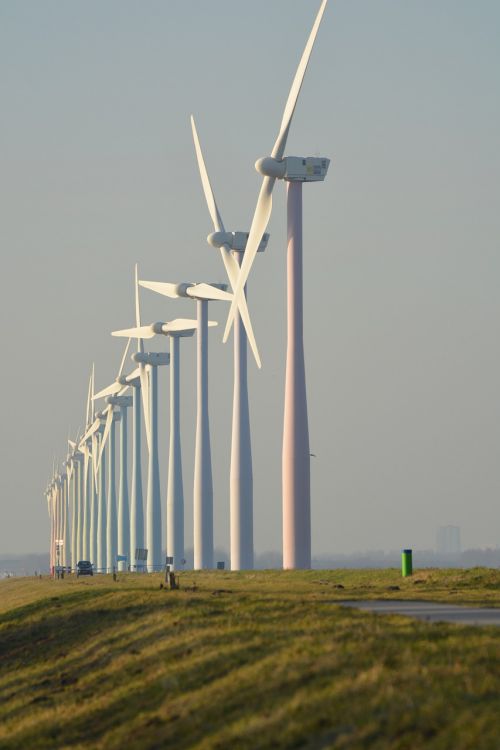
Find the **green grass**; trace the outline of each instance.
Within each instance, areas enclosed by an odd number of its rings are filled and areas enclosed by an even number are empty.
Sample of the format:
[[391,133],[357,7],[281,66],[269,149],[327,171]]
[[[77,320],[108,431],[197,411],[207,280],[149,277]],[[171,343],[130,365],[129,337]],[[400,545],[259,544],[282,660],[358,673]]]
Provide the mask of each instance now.
[[499,750],[500,628],[429,624],[398,616],[379,616],[335,606],[340,599],[377,598],[412,598],[500,606],[500,572],[486,569],[418,571],[411,579],[402,580],[397,570],[224,573],[182,573],[180,592],[160,589],[161,576],[120,575],[115,583],[110,576],[76,580],[12,579],[0,582],[0,748],[31,750],[46,748],[146,750],[150,748],[345,748]]

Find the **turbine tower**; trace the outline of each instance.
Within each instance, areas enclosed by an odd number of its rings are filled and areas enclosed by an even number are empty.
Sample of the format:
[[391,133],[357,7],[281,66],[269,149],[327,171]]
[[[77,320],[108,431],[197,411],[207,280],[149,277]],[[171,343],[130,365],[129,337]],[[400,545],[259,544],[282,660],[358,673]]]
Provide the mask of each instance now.
[[130,564],[130,525],[129,502],[128,479],[128,415],[127,410],[132,404],[132,397],[121,395],[116,396],[108,396],[106,400],[108,404],[118,407],[120,418],[120,438],[119,442],[120,470],[118,500],[118,529],[117,548],[118,556],[126,560],[120,559],[117,566],[119,571],[123,571],[127,570],[127,564]]
[[77,496],[76,473],[74,470],[74,464],[71,455],[68,455],[66,463],[68,478],[68,512],[71,507],[71,556],[68,562],[72,570],[76,570],[76,543],[77,521],[77,504],[78,500]]
[[[247,337],[240,310],[234,318],[234,351],[233,402],[230,473],[230,557],[232,570],[252,569],[254,564],[253,531],[253,476],[247,374]],[[226,232],[219,209],[216,202],[204,160],[194,119],[191,115],[191,124],[198,165],[203,189],[208,208],[215,230],[206,238],[209,244],[219,249],[232,289],[236,287],[248,235],[244,232]],[[257,251],[263,252],[268,244],[269,235],[265,233]]]
[[80,439],[77,448],[78,452],[82,458],[80,477],[81,493],[80,543],[80,550],[78,556],[80,560],[91,560],[90,531],[91,507],[92,478],[91,449],[92,439],[86,434],[90,424],[91,418],[93,370],[89,382],[86,411],[84,436]]
[[76,569],[77,562],[82,559],[82,529],[83,511],[82,472],[82,460],[83,456],[81,452],[78,448],[78,435],[75,441],[67,440],[72,453],[68,456],[69,472],[72,482],[73,499],[72,504],[73,508],[72,521],[72,569]]
[[83,511],[84,507],[83,478],[83,455],[79,450],[73,454],[73,459],[75,463],[75,468],[77,492],[77,511],[76,534],[76,560],[77,562],[83,559],[82,555],[83,547]]
[[62,532],[61,539],[63,540],[62,561],[62,566],[67,567],[69,561],[70,547],[69,522],[68,503],[68,476],[66,472],[61,474],[61,495],[62,507],[61,511],[62,517]]
[[97,496],[98,500],[97,507],[97,566],[98,572],[105,573],[107,569],[106,526],[106,457],[103,452],[99,460],[100,449],[103,444],[104,423],[104,416],[100,413],[97,414],[99,424],[96,432],[97,454],[97,464],[96,468],[97,482]]
[[132,467],[130,509],[130,569],[133,569],[132,559],[135,561],[135,553],[137,549],[144,548],[144,524],[142,478],[141,445],[141,418],[142,384],[139,376],[130,379],[130,385],[132,389],[132,410],[133,420],[132,429],[133,433],[132,448]]
[[208,569],[213,567],[213,489],[211,457],[208,402],[208,301],[213,300],[227,300],[231,298],[226,291],[227,285],[184,282],[179,284],[147,281],[139,281],[140,285],[165,296],[173,298],[183,297],[197,300],[197,408],[194,475],[193,504],[194,548],[194,569]]
[[239,304],[244,295],[244,288],[272,210],[272,192],[277,179],[287,180],[287,220],[288,238],[287,261],[287,345],[282,462],[283,508],[283,568],[309,568],[311,564],[310,477],[310,464],[303,336],[302,253],[302,183],[321,181],[325,179],[329,164],[329,159],[314,157],[284,157],[287,139],[300,90],[327,1],[323,0],[301,59],[287,100],[279,133],[270,156],[257,161],[256,168],[264,176],[253,220],[224,335],[226,341]]

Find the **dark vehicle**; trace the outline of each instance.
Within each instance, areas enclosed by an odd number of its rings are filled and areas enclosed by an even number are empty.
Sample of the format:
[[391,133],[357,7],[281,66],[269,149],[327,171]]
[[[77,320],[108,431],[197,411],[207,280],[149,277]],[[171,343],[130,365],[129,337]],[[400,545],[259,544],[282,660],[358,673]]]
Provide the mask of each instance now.
[[93,576],[93,567],[91,561],[78,561],[76,568],[77,578],[81,575],[88,575]]

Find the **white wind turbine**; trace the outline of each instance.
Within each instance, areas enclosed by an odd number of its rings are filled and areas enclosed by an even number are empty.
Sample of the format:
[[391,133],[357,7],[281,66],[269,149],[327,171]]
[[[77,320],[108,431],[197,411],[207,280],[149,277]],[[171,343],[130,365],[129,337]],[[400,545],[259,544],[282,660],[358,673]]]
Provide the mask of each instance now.
[[205,569],[213,567],[213,490],[208,402],[208,302],[215,300],[227,301],[232,297],[226,291],[227,285],[186,282],[180,283],[172,283],[148,281],[139,281],[140,285],[165,296],[172,298],[184,297],[196,300],[197,310],[197,407],[195,455],[193,505],[194,545],[194,569]]
[[56,550],[56,540],[60,538],[59,533],[59,483],[58,476],[54,470],[53,478],[50,486],[52,526],[51,545],[51,555],[52,563],[51,567],[53,572],[57,561]]
[[70,480],[71,492],[72,517],[71,522],[72,529],[71,533],[72,537],[72,552],[71,565],[72,569],[76,569],[76,564],[80,560],[81,546],[80,538],[81,528],[81,507],[82,503],[81,482],[81,462],[82,454],[77,449],[78,438],[75,442],[68,439],[68,444],[71,450],[67,460],[69,480]]
[[287,100],[279,133],[270,156],[256,161],[256,168],[264,176],[259,195],[242,264],[224,334],[226,342],[238,306],[244,295],[244,288],[272,210],[272,192],[277,178],[287,180],[287,220],[288,240],[287,263],[287,349],[282,463],[283,501],[283,568],[309,568],[311,563],[310,485],[310,464],[303,336],[302,263],[302,182],[324,181],[330,160],[323,158],[284,157],[286,143],[297,101],[314,43],[327,1],[323,0],[301,59]]
[[[184,499],[182,469],[180,415],[180,338],[192,336],[197,327],[197,320],[176,319],[172,321],[144,326],[123,332],[115,332],[115,335],[121,335],[140,336],[144,339],[150,339],[158,333],[169,337],[171,341],[170,348],[170,423],[167,504],[167,556],[172,557],[175,570],[180,568],[184,559]],[[215,324],[209,321],[209,326]]]
[[73,568],[73,558],[74,554],[73,547],[73,530],[74,508],[74,503],[75,499],[74,494],[73,469],[73,465],[69,455],[63,465],[66,470],[66,527],[68,535],[67,546],[68,546],[68,550],[66,554],[66,563],[69,567]]
[[[108,441],[108,479],[107,502],[106,535],[106,564],[107,570],[115,565],[118,551],[118,538],[122,548],[125,538],[129,539],[129,522],[127,485],[126,422],[126,409],[130,404],[123,395],[128,388],[128,384],[120,385],[123,370],[130,343],[129,339],[124,351],[116,379],[114,383],[93,396],[93,401],[106,396],[107,405],[102,414],[105,419],[104,432],[101,439],[97,467],[99,469],[105,448]],[[115,456],[115,425],[117,421],[121,422],[120,482],[118,520],[116,509]],[[119,406],[119,412],[115,412],[114,406]],[[109,395],[117,392],[118,396]],[[127,541],[127,553],[129,543]]]
[[[141,401],[145,425],[147,443],[149,448],[149,434],[148,379],[145,366],[142,362],[133,373],[127,376],[119,378],[115,383],[100,392],[100,397],[117,395],[126,384],[132,388],[133,439],[132,444],[132,471],[130,501],[130,569],[133,569],[132,561],[136,550],[144,548],[144,514],[143,509],[141,433]],[[140,326],[140,312],[138,290],[138,268],[136,263],[134,287],[136,326]],[[144,351],[142,340],[137,339],[137,354]],[[125,529],[123,531],[123,540],[127,538]],[[136,569],[142,568],[141,563]],[[123,500],[123,509],[126,504]],[[119,524],[119,530],[123,527]]]
[[[141,403],[139,367],[127,376],[120,375],[115,382],[98,393],[95,398],[104,397],[107,403],[119,408],[121,417],[120,444],[120,470],[118,512],[118,555],[126,557],[132,569],[132,554],[138,547],[142,548],[144,544],[141,457]],[[127,410],[128,406],[133,406],[132,476],[132,487],[129,510],[128,474],[127,437]],[[128,386],[132,389],[133,397],[122,395]],[[117,565],[119,570],[126,570],[127,566],[126,562],[121,562]]]
[[51,572],[54,564],[54,540],[55,536],[54,527],[53,495],[52,486],[49,486],[46,491],[45,495],[47,500],[49,520],[50,524],[49,541],[49,568]]
[[92,424],[83,437],[82,443],[91,443],[92,466],[92,475],[89,479],[90,493],[90,559],[96,567],[97,571],[102,572],[106,567],[106,490],[105,457],[98,465],[100,446],[104,430],[105,419],[103,413],[97,412]]
[[46,496],[48,504],[48,509],[50,521],[50,544],[49,561],[51,574],[55,565],[55,551],[56,529],[56,486],[55,469],[53,469],[52,478],[49,483],[46,490]]
[[[91,510],[91,505],[93,501],[93,493],[92,468],[91,437],[84,436],[78,444],[77,449],[82,454],[81,479],[81,493],[80,532],[80,546],[78,556],[80,560],[91,560],[91,537],[90,532]],[[85,433],[90,426],[91,416],[92,397],[93,369],[90,377],[87,400],[85,423]]]
[[46,488],[44,492],[44,496],[47,501],[47,508],[49,519],[49,570],[52,566],[52,521],[51,498],[51,494],[50,483]]
[[[141,385],[141,393],[143,398],[145,422],[149,456],[148,465],[148,476],[146,506],[146,541],[148,553],[147,566],[148,571],[153,572],[161,568],[163,563],[162,558],[161,494],[158,447],[158,380],[157,367],[169,364],[169,355],[162,353],[144,353],[143,336],[137,336],[138,351],[132,358],[139,366]],[[136,306],[136,328],[126,330],[135,331],[141,328],[137,264],[135,269],[136,277],[135,290]],[[132,334],[122,331],[115,331],[111,335],[130,338]]]
[[69,519],[68,506],[68,476],[64,469],[60,476],[61,487],[60,492],[61,514],[61,538],[63,545],[61,557],[61,563],[64,568],[68,565],[70,550]]
[[75,449],[76,443],[68,439],[68,444],[72,450],[68,454],[66,462],[68,482],[68,512],[71,508],[71,569],[75,571],[77,560],[77,538],[79,518],[79,506],[80,502],[79,487],[79,474],[78,465],[79,463]]
[[[103,412],[96,412],[92,423],[84,435],[80,445],[85,446],[90,451],[89,442],[91,447],[93,482],[90,476],[88,480],[88,486],[90,490],[90,559],[100,572],[107,570],[106,543],[106,487],[105,456],[101,454],[101,460],[99,464],[100,449],[107,419]],[[90,402],[93,403],[94,391],[94,369],[93,367],[91,382],[91,395]],[[88,415],[93,415],[91,410]]]
[[[253,476],[247,376],[247,337],[239,310],[234,321],[234,367],[233,402],[230,478],[230,557],[232,570],[251,569],[254,563],[253,534]],[[220,249],[221,254],[232,289],[236,286],[248,236],[247,232],[226,232],[209,179],[194,119],[191,116],[191,125],[200,175],[207,205],[214,227],[214,232],[207,237],[208,244]],[[262,238],[258,251],[265,251],[269,237],[266,232]]]

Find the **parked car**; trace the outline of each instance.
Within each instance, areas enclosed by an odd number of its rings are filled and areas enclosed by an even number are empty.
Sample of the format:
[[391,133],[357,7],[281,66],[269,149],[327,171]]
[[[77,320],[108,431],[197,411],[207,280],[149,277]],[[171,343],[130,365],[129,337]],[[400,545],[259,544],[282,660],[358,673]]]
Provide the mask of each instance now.
[[91,561],[79,561],[76,568],[77,578],[81,575],[88,575],[93,576],[93,567]]

